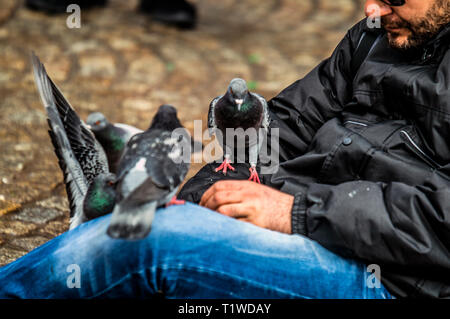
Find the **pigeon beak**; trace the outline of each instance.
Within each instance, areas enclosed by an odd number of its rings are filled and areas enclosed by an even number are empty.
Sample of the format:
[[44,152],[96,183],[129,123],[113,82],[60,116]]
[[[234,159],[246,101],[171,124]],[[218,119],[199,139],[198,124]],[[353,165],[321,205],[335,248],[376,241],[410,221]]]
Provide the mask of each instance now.
[[87,128],[91,130],[92,130],[92,126],[88,124],[86,124]]
[[238,107],[238,110],[239,112],[243,103],[243,99],[235,99],[235,103],[236,103]]

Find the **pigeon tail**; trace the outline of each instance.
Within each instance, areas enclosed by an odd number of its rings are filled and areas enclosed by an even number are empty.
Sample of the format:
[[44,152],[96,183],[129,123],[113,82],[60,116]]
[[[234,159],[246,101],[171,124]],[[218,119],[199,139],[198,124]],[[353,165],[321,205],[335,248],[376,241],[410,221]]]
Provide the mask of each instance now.
[[143,239],[149,234],[157,206],[157,201],[151,201],[149,203],[137,206],[132,206],[117,204],[114,208],[109,226],[108,225],[107,234],[112,238],[118,239],[135,240]]

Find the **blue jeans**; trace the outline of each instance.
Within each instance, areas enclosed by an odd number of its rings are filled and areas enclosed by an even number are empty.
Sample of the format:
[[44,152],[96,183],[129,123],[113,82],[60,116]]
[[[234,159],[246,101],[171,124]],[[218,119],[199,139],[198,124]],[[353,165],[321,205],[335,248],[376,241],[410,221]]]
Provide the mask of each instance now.
[[310,239],[297,235],[287,235],[260,228],[248,223],[239,221],[190,203],[180,206],[173,206],[157,211],[149,237],[139,241],[128,241],[109,238],[106,234],[110,215],[93,220],[59,236],[12,263],[0,268],[0,298],[18,297],[25,298],[141,298],[154,296],[161,293],[168,298],[392,298],[384,287],[370,289],[366,282],[369,275],[364,264],[337,256]]

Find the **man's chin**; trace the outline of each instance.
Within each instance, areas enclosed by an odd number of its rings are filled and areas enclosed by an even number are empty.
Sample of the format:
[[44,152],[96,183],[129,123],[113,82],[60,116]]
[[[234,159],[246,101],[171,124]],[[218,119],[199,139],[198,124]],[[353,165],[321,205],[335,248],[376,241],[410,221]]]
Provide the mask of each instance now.
[[412,46],[410,39],[411,38],[407,35],[402,34],[398,32],[392,31],[387,31],[388,38],[390,46],[397,49],[406,50],[410,49]]

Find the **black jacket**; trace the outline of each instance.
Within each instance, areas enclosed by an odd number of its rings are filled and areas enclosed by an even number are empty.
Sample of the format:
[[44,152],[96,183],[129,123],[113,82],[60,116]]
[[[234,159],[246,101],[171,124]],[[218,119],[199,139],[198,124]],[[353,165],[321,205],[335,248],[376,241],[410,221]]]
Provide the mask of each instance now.
[[[404,53],[389,47],[384,31],[367,29],[364,19],[350,30],[329,59],[325,60],[305,77],[287,88],[269,102],[272,128],[280,128],[280,166],[277,172],[263,178],[264,183],[295,196],[292,218],[293,233],[301,234],[310,238],[336,253],[381,266],[381,281],[392,294],[398,297],[427,297],[450,298],[450,24],[422,48],[412,52]],[[181,191],[180,196],[197,203],[205,190],[221,176],[214,173],[211,165],[206,165]],[[378,32],[380,37],[355,75],[352,71],[351,64],[357,46],[364,32]],[[228,178],[248,178],[248,169],[241,169],[243,176],[229,174]]]

